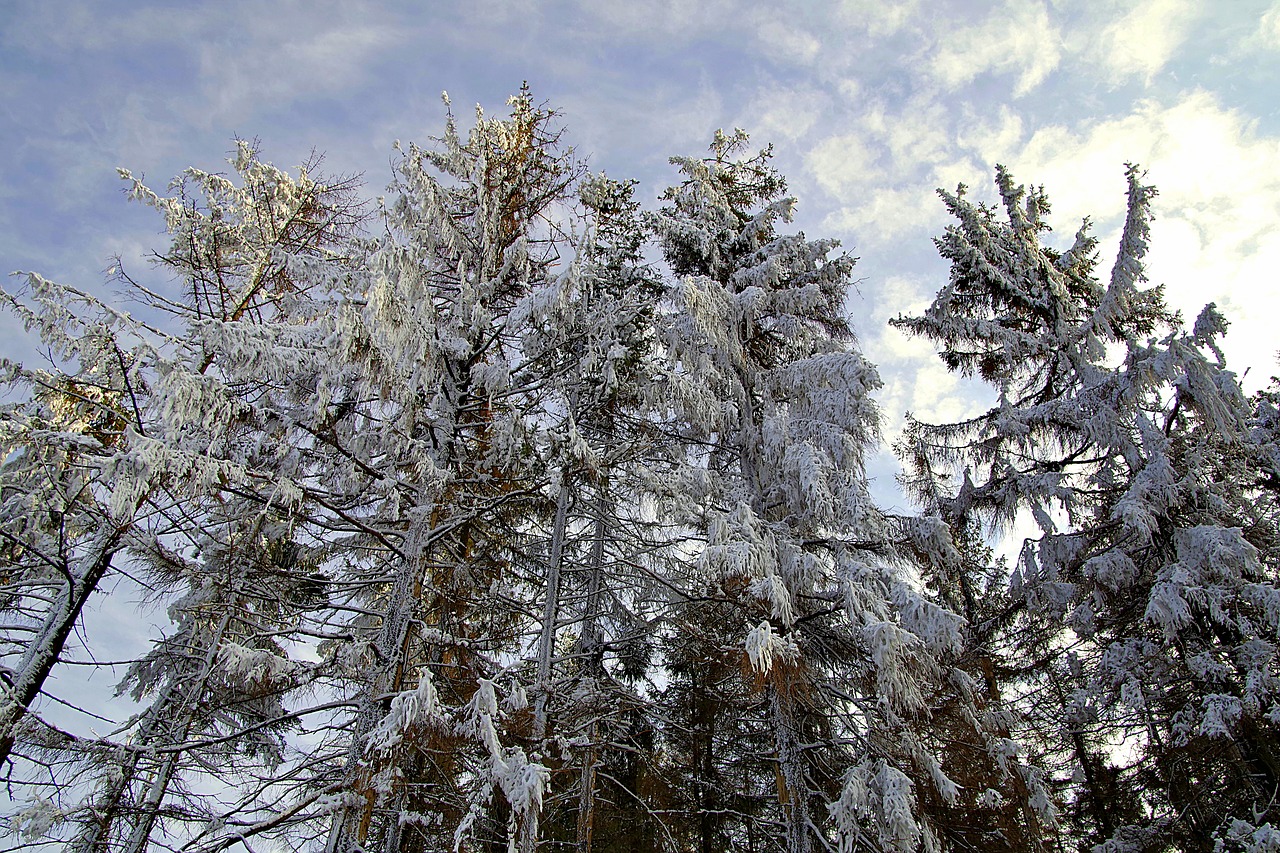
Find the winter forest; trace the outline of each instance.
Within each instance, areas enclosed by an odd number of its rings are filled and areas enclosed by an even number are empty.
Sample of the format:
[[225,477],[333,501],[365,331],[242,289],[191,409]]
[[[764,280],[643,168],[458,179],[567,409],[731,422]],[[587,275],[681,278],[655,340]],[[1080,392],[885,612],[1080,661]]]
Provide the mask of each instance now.
[[[0,364],[6,391],[0,403],[0,768],[9,798],[0,828],[8,850],[129,851],[506,851],[846,853],[857,851],[1280,851],[1280,389],[1246,397],[1218,345],[1229,324],[1210,304],[1188,326],[1142,272],[1156,190],[1130,165],[1127,216],[1117,257],[1102,259],[1087,220],[1069,241],[1048,232],[1049,193],[997,167],[998,205],[940,191],[953,223],[934,242],[951,269],[928,309],[893,324],[932,343],[946,367],[990,387],[990,410],[955,424],[916,411],[894,446],[915,514],[890,514],[871,500],[863,459],[880,440],[876,367],[861,355],[844,311],[855,262],[836,242],[795,232],[785,179],[744,132],[718,133],[706,151],[674,158],[666,192],[589,172],[550,110],[523,90],[498,117],[481,112],[420,146],[396,147],[394,184],[374,200],[355,179],[279,170],[242,142],[226,174],[190,168],[161,192],[121,170],[131,200],[154,208],[169,237],[154,253],[158,276],[118,268],[113,301],[30,272],[10,280],[4,299],[47,360]],[[102,644],[88,615],[105,596],[158,615],[159,633],[124,661]],[[132,716],[70,730],[57,710],[112,689],[134,701]],[[994,545],[1016,534],[1011,558]]]

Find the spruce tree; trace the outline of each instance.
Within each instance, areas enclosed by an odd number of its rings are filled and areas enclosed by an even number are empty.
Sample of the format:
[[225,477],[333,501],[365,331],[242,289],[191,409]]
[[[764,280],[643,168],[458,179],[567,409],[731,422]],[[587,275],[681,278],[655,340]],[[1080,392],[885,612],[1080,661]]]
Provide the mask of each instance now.
[[512,99],[509,118],[491,118],[478,111],[474,128],[463,138],[451,117],[435,148],[410,147],[398,168],[398,198],[382,212],[389,230],[370,247],[365,282],[342,309],[333,341],[340,360],[322,391],[353,410],[320,437],[334,464],[346,466],[346,490],[361,508],[355,535],[370,550],[350,579],[363,611],[350,625],[372,663],[349,732],[341,808],[336,812],[325,849],[342,852],[377,845],[403,850],[430,849],[472,838],[483,845],[537,823],[547,770],[511,739],[527,724],[526,689],[505,660],[520,650],[530,593],[519,574],[532,567],[525,540],[545,509],[543,464],[532,451],[539,392],[516,383],[523,331],[510,317],[522,300],[547,284],[560,244],[552,216],[577,174],[569,155],[558,148],[552,112],[534,104],[527,91]]
[[[910,850],[937,837],[917,802],[924,791],[950,802],[956,790],[923,737],[932,692],[943,675],[937,657],[959,643],[961,618],[930,598],[913,580],[896,526],[874,506],[867,492],[862,456],[878,435],[878,413],[870,394],[880,385],[875,369],[857,351],[843,312],[853,261],[832,242],[781,232],[794,206],[766,151],[748,155],[746,134],[717,135],[706,158],[674,158],[685,179],[669,191],[655,226],[675,276],[666,342],[678,370],[671,395],[689,455],[681,490],[686,522],[701,539],[698,563],[686,580],[680,620],[694,636],[671,636],[672,698],[685,717],[669,730],[694,790],[690,808],[700,819],[689,840],[697,846],[776,844],[793,853],[826,847]],[[761,773],[760,756],[773,766],[774,780]],[[728,672],[736,659],[740,673],[735,680]]]
[[988,412],[962,423],[937,425],[912,420],[902,445],[913,490],[956,528],[981,522],[1006,530],[1026,511],[1039,531],[1026,540],[1010,580],[1017,614],[1001,640],[1017,662],[1002,690],[1021,696],[1028,733],[1059,775],[1071,834],[1098,849],[1212,849],[1214,837],[1273,819],[1276,785],[1274,754],[1276,595],[1274,520],[1259,505],[1263,453],[1248,429],[1248,407],[1215,342],[1226,323],[1210,305],[1187,332],[1143,275],[1153,192],[1130,166],[1128,213],[1116,262],[1105,286],[1096,279],[1096,243],[1084,225],[1067,251],[1042,246],[1048,203],[1043,191],[1019,188],[1002,168],[996,172],[1005,215],[955,194],[941,194],[957,221],[937,243],[952,268],[950,280],[923,316],[897,319],[894,324],[937,341],[947,367],[991,382],[999,400]]
[[583,210],[582,231],[570,240],[575,255],[565,272],[522,303],[515,321],[525,326],[523,380],[551,390],[543,400],[555,502],[546,556],[547,576],[535,661],[533,743],[553,768],[545,837],[586,850],[610,850],[632,838],[658,833],[638,787],[652,758],[652,708],[638,688],[650,676],[649,644],[657,597],[646,593],[653,583],[638,566],[657,566],[666,547],[662,529],[647,512],[651,482],[662,477],[670,450],[653,423],[650,402],[661,379],[654,326],[662,282],[641,255],[646,236],[632,182],[614,181],[602,175],[585,177],[577,192]]

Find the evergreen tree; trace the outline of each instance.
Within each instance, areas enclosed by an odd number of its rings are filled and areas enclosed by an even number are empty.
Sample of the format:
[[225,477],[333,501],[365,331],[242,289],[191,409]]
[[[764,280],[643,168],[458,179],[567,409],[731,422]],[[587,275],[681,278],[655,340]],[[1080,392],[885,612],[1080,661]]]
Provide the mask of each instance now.
[[[544,508],[544,468],[532,449],[540,392],[514,383],[523,333],[511,314],[532,292],[546,286],[560,246],[552,216],[576,176],[576,166],[558,147],[550,111],[537,107],[526,91],[512,100],[510,118],[492,119],[478,111],[475,126],[464,140],[451,117],[436,150],[410,147],[398,169],[399,199],[383,211],[389,232],[370,247],[367,282],[342,308],[334,339],[341,366],[330,370],[321,392],[352,410],[319,437],[346,473],[343,485],[361,522],[352,532],[370,555],[350,578],[361,602],[351,629],[369,651],[371,665],[348,736],[341,809],[336,813],[326,849],[342,851],[379,845],[393,849],[434,849],[447,842],[486,844],[537,821],[547,772],[504,729],[528,725],[524,686],[503,660],[519,654],[531,595],[520,574],[533,568],[526,541]],[[499,708],[498,689],[509,693]]]
[[1158,288],[1142,289],[1152,190],[1129,168],[1129,214],[1108,285],[1095,280],[1096,250],[1086,224],[1063,253],[1041,245],[1048,205],[1044,192],[1017,187],[1002,168],[996,173],[1006,215],[968,201],[961,192],[942,196],[958,221],[937,244],[952,266],[951,279],[922,317],[900,318],[894,324],[938,342],[947,367],[994,384],[999,403],[985,414],[957,425],[911,423],[902,447],[911,469],[908,482],[932,509],[960,529],[979,520],[1007,529],[1022,511],[1030,512],[1041,534],[1025,544],[1011,580],[1019,610],[1005,641],[1020,661],[1003,689],[1019,693],[1045,759],[1058,764],[1073,836],[1102,849],[1212,849],[1214,833],[1237,831],[1236,821],[1262,822],[1273,817],[1275,784],[1273,727],[1277,610],[1273,520],[1258,511],[1256,476],[1262,455],[1246,429],[1248,410],[1215,342],[1226,324],[1210,305],[1187,334],[1165,308]]
[[[686,716],[670,732],[698,792],[690,800],[700,823],[692,838],[697,847],[775,844],[793,853],[832,845],[907,851],[937,835],[916,805],[922,790],[951,801],[956,789],[921,736],[929,715],[929,696],[942,674],[935,657],[959,643],[961,618],[925,595],[907,570],[892,526],[868,497],[862,455],[878,435],[878,414],[869,394],[880,385],[875,370],[855,349],[842,312],[853,260],[833,253],[835,242],[779,233],[794,205],[766,152],[745,155],[746,135],[717,136],[707,158],[675,158],[685,177],[655,221],[666,257],[678,279],[666,341],[679,370],[672,396],[691,462],[679,490],[689,525],[703,537],[698,564],[689,581],[681,621],[706,633],[693,642],[672,638],[673,700]],[[771,804],[762,799],[758,744],[776,771]],[[735,657],[752,689],[747,691],[726,677]],[[722,801],[729,795],[751,806],[735,815]]]
[[[896,323],[939,343],[946,365],[994,385],[998,404],[960,425],[910,421],[901,448],[921,517],[886,515],[869,498],[863,461],[878,436],[877,371],[859,354],[843,310],[855,262],[834,243],[787,231],[794,203],[766,151],[751,153],[745,133],[717,134],[707,156],[674,158],[682,178],[646,216],[632,184],[587,174],[526,88],[497,119],[478,111],[474,126],[404,150],[371,234],[351,183],[283,173],[240,144],[229,177],[189,169],[164,197],[130,178],[133,196],[163,212],[171,244],[157,259],[175,291],[120,278],[155,318],[149,324],[36,275],[10,305],[60,361],[49,371],[4,364],[12,398],[0,408],[0,653],[5,667],[0,742],[15,805],[7,825],[33,847],[140,851],[164,846],[207,853],[260,844],[326,851],[655,850],[1260,850],[1274,839],[1280,745],[1276,393],[1245,400],[1216,343],[1227,325],[1211,305],[1188,332],[1141,277],[1152,191],[1130,170],[1130,208],[1119,258],[1105,287],[1087,226],[1065,252],[1043,246],[1048,200],[997,172],[1002,211],[943,193],[958,223],[937,243],[953,274],[926,314]],[[127,575],[171,621],[129,665],[122,685],[140,704],[137,715],[105,735],[58,730],[37,697],[69,655],[72,633],[103,580]],[[1038,528],[1010,569],[994,557],[984,536],[1029,515]]]
[[51,732],[32,712],[37,699],[64,650],[87,602],[110,571],[129,534],[144,495],[112,487],[116,468],[132,449],[132,437],[141,432],[137,404],[139,354],[116,336],[114,313],[85,295],[31,275],[30,306],[13,298],[11,305],[54,355],[71,363],[70,369],[30,369],[5,361],[5,384],[12,389],[31,388],[30,398],[0,406],[0,515],[0,550],[4,563],[0,601],[7,625],[0,650],[3,700],[0,704],[0,762],[11,762],[24,740],[35,746]]
[[[533,745],[552,762],[549,838],[575,844],[579,850],[610,849],[607,826],[615,823],[622,839],[657,831],[636,787],[650,756],[653,726],[648,702],[635,687],[649,676],[649,628],[658,598],[646,593],[654,583],[632,565],[655,565],[666,544],[646,513],[648,481],[661,477],[667,445],[658,434],[647,410],[660,379],[654,323],[662,282],[641,256],[645,235],[632,183],[588,175],[577,192],[584,210],[583,233],[573,240],[575,256],[566,273],[525,301],[516,322],[529,326],[523,341],[528,381],[553,390],[546,400],[556,499],[547,558],[547,582],[536,657]],[[573,744],[570,755],[557,755],[556,742]]]
[[[342,262],[335,252],[361,217],[352,181],[318,182],[304,167],[297,180],[259,160],[251,145],[240,143],[232,163],[240,182],[191,168],[172,184],[177,194],[165,199],[128,175],[133,196],[161,210],[173,239],[170,250],[156,258],[159,269],[174,274],[183,291],[172,300],[121,274],[130,291],[178,323],[169,335],[118,314],[112,319],[117,336],[141,342],[130,400],[136,419],[124,435],[132,446],[114,460],[112,489],[145,497],[146,512],[129,527],[124,540],[137,575],[156,597],[166,596],[176,625],[130,670],[126,680],[136,699],[151,699],[151,705],[113,734],[118,741],[84,740],[66,745],[99,780],[98,791],[77,809],[64,809],[64,818],[78,826],[75,848],[145,850],[158,824],[182,834],[179,824],[207,824],[218,811],[181,779],[185,771],[203,775],[213,765],[279,766],[282,747],[280,696],[306,669],[286,659],[281,645],[297,625],[299,611],[315,606],[317,584],[290,538],[290,521],[271,512],[271,500],[234,475],[250,472],[271,483],[280,448],[244,452],[253,397],[270,394],[258,373],[263,366],[257,352],[245,372],[245,342],[261,343],[273,325],[288,327],[299,300],[306,298],[295,271],[300,264]],[[182,804],[169,800],[179,790]]]

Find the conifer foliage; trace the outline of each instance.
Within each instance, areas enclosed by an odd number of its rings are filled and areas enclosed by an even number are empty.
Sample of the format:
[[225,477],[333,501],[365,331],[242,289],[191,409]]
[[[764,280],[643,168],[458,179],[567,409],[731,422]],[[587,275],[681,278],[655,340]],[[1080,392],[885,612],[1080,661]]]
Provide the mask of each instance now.
[[[592,174],[563,141],[555,114],[522,90],[502,116],[449,117],[440,138],[399,149],[388,198],[364,203],[354,180],[277,170],[240,142],[227,176],[189,169],[163,195],[123,172],[131,197],[161,212],[171,240],[154,258],[162,283],[119,272],[138,314],[32,274],[5,300],[53,359],[43,370],[5,361],[0,426],[0,762],[14,804],[2,816],[14,848],[105,853],[154,850],[461,851],[832,851],[1272,849],[1277,819],[1277,436],[1274,394],[1245,401],[1216,344],[1226,322],[1210,305],[1188,333],[1141,278],[1152,192],[1130,171],[1130,222],[1109,285],[1099,284],[1087,228],[1064,253],[1041,245],[1047,200],[997,173],[1006,215],[944,193],[959,222],[938,243],[953,276],[926,315],[897,322],[938,342],[947,366],[995,385],[999,406],[962,425],[912,421],[901,446],[922,516],[890,516],[871,501],[863,461],[879,439],[876,369],[859,351],[843,310],[855,263],[834,241],[795,233],[785,179],[741,131],[717,134],[705,155],[672,158],[677,180],[647,212],[635,183]],[[86,724],[76,674],[112,668],[135,712]],[[1039,526],[1008,579],[983,540],[984,526],[1010,525],[1027,510]],[[158,626],[138,648],[114,641],[101,616],[138,605]]]
[[958,222],[936,243],[952,267],[950,280],[923,316],[898,319],[896,325],[934,340],[947,367],[990,382],[999,402],[977,418],[949,425],[912,421],[900,447],[910,467],[905,482],[957,532],[982,522],[1006,529],[1026,513],[1038,530],[1022,546],[1003,613],[978,626],[1002,659],[1003,691],[1021,713],[1024,736],[1055,775],[1070,837],[1096,850],[1264,849],[1277,820],[1277,638],[1280,634],[1280,595],[1266,433],[1251,429],[1251,410],[1216,343],[1227,323],[1209,304],[1188,332],[1165,307],[1159,288],[1143,287],[1153,191],[1130,166],[1128,216],[1108,283],[1096,280],[1097,251],[1086,222],[1065,252],[1041,244],[1049,205],[1043,191],[1020,188],[1003,169],[996,173],[1003,211],[970,203],[961,192],[941,195]]

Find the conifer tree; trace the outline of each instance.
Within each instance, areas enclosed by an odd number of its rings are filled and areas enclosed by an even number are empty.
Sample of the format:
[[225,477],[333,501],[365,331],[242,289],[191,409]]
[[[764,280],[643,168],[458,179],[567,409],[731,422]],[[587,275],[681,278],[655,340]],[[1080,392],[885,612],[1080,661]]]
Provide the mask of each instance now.
[[0,764],[10,762],[25,739],[38,744],[48,732],[31,710],[59,659],[89,599],[109,572],[126,540],[142,497],[112,486],[114,470],[131,449],[140,358],[133,347],[117,338],[113,313],[82,293],[30,276],[30,304],[11,298],[11,306],[30,328],[36,328],[50,352],[72,364],[68,369],[32,369],[5,361],[5,386],[31,390],[30,398],[0,406],[0,506],[4,570],[0,598],[7,626],[0,652],[4,667],[0,675]]
[[[646,216],[632,184],[588,175],[527,89],[464,132],[450,113],[442,138],[401,152],[389,198],[366,223],[350,183],[282,173],[239,145],[228,177],[190,169],[165,198],[128,177],[134,196],[164,214],[171,243],[157,258],[176,290],[120,279],[161,318],[148,323],[37,275],[10,305],[62,361],[50,371],[5,364],[9,384],[32,393],[0,408],[0,554],[6,779],[21,798],[7,824],[31,844],[99,852],[173,847],[200,853],[267,846],[330,851],[802,851],[1264,849],[1276,826],[1279,611],[1275,394],[1245,401],[1217,346],[1227,324],[1211,305],[1188,331],[1141,278],[1152,190],[1131,170],[1129,220],[1109,284],[1096,280],[1096,245],[1085,227],[1065,252],[1043,246],[1048,200],[997,172],[1002,211],[943,194],[959,223],[937,242],[953,276],[926,314],[897,323],[939,343],[947,366],[993,383],[998,405],[961,425],[911,421],[901,447],[922,516],[889,516],[870,500],[863,459],[878,437],[877,372],[858,351],[844,311],[854,262],[836,243],[791,232],[786,182],[743,133],[717,134],[706,156],[674,158],[681,179]],[[37,700],[100,583],[127,574],[171,620],[125,674],[139,713],[111,732],[60,731]],[[1039,529],[1007,571],[984,538],[1029,514]]]
[[[669,191],[656,223],[667,260],[677,277],[667,344],[680,371],[672,392],[691,462],[681,489],[689,524],[703,539],[681,617],[709,634],[694,644],[675,636],[673,672],[686,674],[671,687],[686,704],[689,736],[673,744],[687,763],[686,775],[703,788],[692,808],[703,818],[691,841],[704,850],[723,844],[777,844],[792,853],[827,847],[911,850],[937,836],[916,804],[925,789],[950,802],[956,790],[921,735],[929,714],[929,696],[942,674],[935,657],[957,645],[961,618],[925,595],[906,570],[893,527],[868,497],[862,456],[878,434],[878,414],[870,395],[880,385],[875,370],[854,348],[843,310],[853,259],[832,254],[836,243],[780,233],[794,206],[766,151],[747,156],[745,133],[718,134],[707,158],[675,158],[685,181]],[[770,805],[760,798],[762,775],[747,763],[763,737],[775,774]],[[705,799],[727,794],[734,779],[744,780],[729,792],[756,804],[726,825],[724,804]],[[729,685],[726,668],[735,657],[751,690]],[[717,661],[699,677],[691,679],[703,660]]]
[[1021,693],[1045,759],[1058,764],[1071,834],[1104,850],[1211,849],[1214,837],[1274,819],[1275,741],[1269,715],[1277,713],[1275,639],[1279,615],[1274,557],[1274,520],[1258,510],[1259,445],[1248,435],[1248,408],[1215,343],[1226,324],[1210,305],[1187,333],[1164,306],[1159,288],[1142,287],[1153,191],[1130,166],[1128,216],[1108,285],[1096,281],[1096,243],[1084,224],[1070,249],[1060,252],[1040,244],[1049,205],[1043,191],[1019,188],[1002,168],[996,172],[1005,217],[958,194],[941,194],[958,221],[937,244],[952,266],[951,279],[922,317],[900,318],[894,324],[938,342],[946,366],[994,384],[999,403],[981,416],[958,424],[911,423],[902,447],[911,469],[908,482],[930,507],[957,528],[980,521],[1007,529],[1023,510],[1032,516],[1040,534],[1027,540],[1011,579],[1019,615],[1004,642],[1016,651],[1022,669],[1004,690]]
[[527,637],[536,553],[528,548],[545,512],[546,464],[534,450],[542,394],[519,373],[523,330],[512,314],[531,294],[547,286],[562,243],[553,216],[578,174],[569,154],[558,149],[552,113],[534,104],[527,91],[512,99],[509,118],[478,117],[465,139],[451,118],[435,149],[410,147],[398,169],[398,199],[383,211],[389,232],[370,247],[367,278],[342,309],[334,337],[340,362],[321,391],[352,410],[320,437],[337,465],[345,465],[349,493],[361,495],[360,528],[351,530],[370,555],[349,578],[361,613],[350,626],[373,666],[359,693],[360,711],[349,726],[342,798],[325,849],[339,851],[377,846],[413,851],[457,843],[489,844],[536,828],[548,771],[519,744],[530,722],[525,685],[509,663]]
[[[303,297],[296,266],[342,259],[334,252],[361,218],[352,181],[318,182],[303,169],[297,180],[259,160],[253,146],[242,142],[231,161],[240,182],[191,168],[172,184],[175,196],[163,198],[123,171],[133,196],[161,210],[173,239],[168,251],[156,257],[159,270],[174,275],[182,291],[171,299],[121,273],[120,279],[134,295],[176,321],[167,332],[140,324],[128,315],[107,313],[115,336],[134,342],[135,366],[129,386],[130,420],[120,422],[108,488],[143,500],[147,510],[121,532],[132,571],[157,597],[168,595],[176,627],[129,669],[128,688],[150,706],[107,739],[62,742],[63,752],[100,779],[98,789],[79,808],[63,808],[65,820],[78,827],[73,847],[85,850],[146,849],[157,824],[206,823],[215,816],[199,797],[184,792],[182,806],[168,801],[185,768],[201,773],[218,763],[280,763],[279,694],[300,670],[281,656],[280,641],[294,624],[297,611],[314,605],[315,578],[308,576],[289,539],[289,523],[271,515],[269,497],[235,495],[236,488],[253,491],[246,482],[229,482],[247,469],[270,481],[271,462],[251,453],[235,458],[226,453],[245,439],[250,399],[263,392],[260,357],[243,373],[245,339],[259,345],[271,324],[289,325],[290,306]],[[191,743],[210,740],[211,751]]]
[[[580,183],[578,197],[584,209],[583,232],[572,240],[574,257],[566,273],[528,298],[518,311],[520,324],[529,326],[524,338],[526,371],[552,391],[544,404],[550,417],[556,505],[549,534],[547,582],[536,656],[533,746],[552,761],[549,837],[588,850],[610,850],[605,824],[619,822],[624,836],[643,835],[653,818],[637,807],[642,795],[619,779],[614,767],[644,764],[650,755],[640,740],[652,729],[647,702],[633,685],[648,678],[648,624],[655,614],[643,591],[653,583],[630,565],[652,563],[667,543],[652,534],[654,519],[645,517],[647,481],[659,475],[666,456],[647,409],[660,379],[654,325],[662,282],[641,256],[645,235],[632,183],[590,175]],[[573,743],[571,755],[557,755],[552,741]]]

